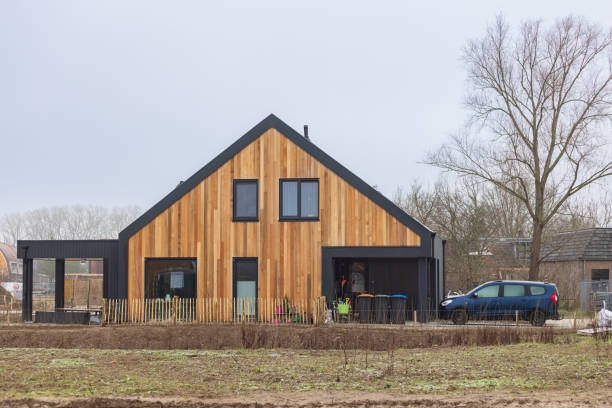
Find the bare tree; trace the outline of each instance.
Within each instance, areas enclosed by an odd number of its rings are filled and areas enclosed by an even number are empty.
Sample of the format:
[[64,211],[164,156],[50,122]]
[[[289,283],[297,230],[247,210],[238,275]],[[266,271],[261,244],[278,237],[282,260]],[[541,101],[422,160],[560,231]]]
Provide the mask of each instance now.
[[413,217],[422,223],[437,231],[433,224],[435,221],[433,218],[437,211],[436,206],[437,201],[435,191],[430,191],[415,179],[407,190],[399,186],[395,192],[393,198],[394,203],[396,204]]
[[448,278],[447,284],[449,288],[466,290],[482,280],[485,266],[483,262],[483,258],[480,254],[487,243],[487,238],[495,235],[494,227],[500,223],[492,218],[492,212],[486,199],[485,185],[466,178],[452,183],[445,180],[440,180],[431,188],[415,181],[406,190],[398,188],[394,196],[394,202],[410,214],[437,232],[441,237],[447,241],[446,250],[448,273]]
[[12,213],[0,217],[0,240],[15,245],[18,239],[48,239],[52,240],[71,239],[112,239],[117,238],[119,232],[135,219],[142,211],[137,207],[116,207],[111,209],[99,206],[76,206],[45,208],[32,210],[21,213]]
[[532,240],[529,273],[529,279],[538,280],[542,241],[545,227],[569,199],[591,184],[612,174],[612,156],[608,147],[612,109],[612,63],[611,59],[612,35],[598,26],[571,16],[558,21],[547,29],[540,21],[524,21],[517,33],[512,33],[503,18],[499,17],[483,38],[470,42],[464,50],[470,88],[466,103],[473,117],[466,132],[452,137],[452,141],[427,157],[427,162],[440,168],[491,183],[522,202],[530,216]]
[[529,215],[521,201],[514,196],[506,193],[505,191],[494,185],[489,185],[483,192],[485,202],[489,212],[488,216],[491,224],[491,229],[495,237],[500,237],[521,238],[526,236],[526,234],[530,234],[531,226]]

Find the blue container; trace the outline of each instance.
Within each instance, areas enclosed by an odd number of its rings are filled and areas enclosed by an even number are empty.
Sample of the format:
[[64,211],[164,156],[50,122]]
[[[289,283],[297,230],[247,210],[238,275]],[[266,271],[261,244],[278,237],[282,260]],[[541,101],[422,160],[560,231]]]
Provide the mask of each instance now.
[[391,322],[395,324],[404,324],[406,320],[406,301],[407,297],[404,295],[399,294],[391,296]]

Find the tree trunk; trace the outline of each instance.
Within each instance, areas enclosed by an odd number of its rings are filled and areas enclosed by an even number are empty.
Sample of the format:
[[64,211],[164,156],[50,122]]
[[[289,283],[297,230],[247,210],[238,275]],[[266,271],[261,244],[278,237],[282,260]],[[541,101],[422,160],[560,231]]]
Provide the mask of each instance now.
[[531,248],[530,261],[530,266],[529,271],[528,280],[533,281],[539,280],[539,269],[541,248],[542,242],[543,232],[544,226],[539,222],[535,221],[533,228]]

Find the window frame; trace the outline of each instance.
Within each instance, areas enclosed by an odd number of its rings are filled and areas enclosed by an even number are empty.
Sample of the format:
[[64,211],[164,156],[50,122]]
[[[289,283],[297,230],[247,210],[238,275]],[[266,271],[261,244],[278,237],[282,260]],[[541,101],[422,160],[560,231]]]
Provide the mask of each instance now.
[[[145,299],[161,299],[148,297],[148,289],[149,279],[147,271],[149,261],[191,261],[195,263],[195,289],[196,297],[197,299],[198,277],[198,264],[197,257],[144,257],[144,295]],[[193,299],[192,297],[188,299]]]
[[[320,178],[279,178],[279,221],[319,221],[320,219]],[[309,182],[316,182],[317,186],[317,215],[314,217],[304,217],[299,214],[301,214],[302,182],[308,183]],[[297,216],[283,216],[283,182],[297,182]]]
[[[232,214],[232,222],[259,222],[259,186],[258,179],[233,179],[233,186],[232,207],[233,205]],[[255,183],[256,189],[256,214],[254,217],[250,216],[237,216],[236,212],[237,208],[237,184],[247,184],[249,183]]]
[[237,280],[238,264],[241,262],[251,262],[255,263],[256,268],[255,285],[255,294],[256,292],[255,301],[255,309],[253,315],[247,315],[247,320],[254,321],[257,319],[258,313],[258,304],[257,300],[259,297],[259,257],[232,257],[232,299],[238,301],[237,292],[237,288],[238,278]]

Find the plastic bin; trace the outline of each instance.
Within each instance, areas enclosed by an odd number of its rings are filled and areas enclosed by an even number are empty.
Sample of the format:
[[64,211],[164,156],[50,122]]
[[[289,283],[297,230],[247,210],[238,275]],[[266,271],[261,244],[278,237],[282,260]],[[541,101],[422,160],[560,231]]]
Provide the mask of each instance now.
[[359,323],[370,323],[372,319],[372,315],[371,313],[372,307],[372,303],[373,295],[369,294],[360,294],[357,298],[357,308],[359,315]]
[[406,301],[407,297],[403,295],[391,295],[391,322],[394,324],[404,324],[406,320]]
[[381,295],[383,294],[374,296],[374,307],[375,313],[376,323],[383,324],[387,324],[389,321],[389,295]]
[[338,314],[343,315],[348,315],[349,313],[349,304],[343,303],[339,303],[337,307],[338,307]]

